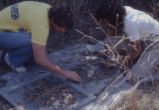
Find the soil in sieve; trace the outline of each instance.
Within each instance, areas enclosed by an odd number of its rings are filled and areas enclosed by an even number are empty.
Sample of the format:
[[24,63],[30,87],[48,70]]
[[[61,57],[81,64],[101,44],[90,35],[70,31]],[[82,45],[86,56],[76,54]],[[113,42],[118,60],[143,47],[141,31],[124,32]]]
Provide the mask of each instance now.
[[[24,95],[29,101],[37,103],[40,106],[51,107],[51,109],[56,109],[63,110],[67,108],[71,105],[77,104],[81,99],[85,98],[85,96],[76,90],[66,85],[61,82],[51,82],[45,79],[43,80],[41,80],[34,83],[30,86],[24,88],[27,88],[27,90],[24,94]],[[52,80],[54,79],[49,79]]]

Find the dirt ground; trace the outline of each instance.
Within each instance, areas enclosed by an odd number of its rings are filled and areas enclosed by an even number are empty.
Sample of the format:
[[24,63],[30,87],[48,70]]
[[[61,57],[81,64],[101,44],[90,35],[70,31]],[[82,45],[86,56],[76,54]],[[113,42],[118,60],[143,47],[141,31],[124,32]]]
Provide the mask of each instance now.
[[[101,30],[97,29],[95,23],[90,16],[89,17],[88,11],[93,13],[93,15],[97,7],[98,6],[104,2],[108,2],[104,0],[84,0],[88,2],[80,2],[84,4],[78,6],[76,2],[71,2],[69,1],[71,0],[66,0],[66,1],[71,3],[72,9],[74,13],[74,15],[75,25],[73,29],[68,31],[64,33],[59,33],[55,34],[51,33],[50,34],[48,42],[48,52],[50,53],[71,45],[74,45],[80,42],[84,42],[92,44],[95,44],[96,42],[90,39],[85,38],[87,39],[79,40],[83,37],[78,33],[74,31],[74,29],[78,29],[90,35],[91,35],[99,40],[103,40],[106,36],[104,34]],[[155,81],[153,85],[149,83],[146,83],[140,86],[136,91],[133,99],[131,98],[125,99],[114,109],[117,110],[159,110],[159,88],[158,83],[159,85],[159,81]],[[159,20],[159,2],[152,2],[157,0],[124,0],[124,5],[129,5],[141,10],[145,11],[151,15],[155,18]],[[8,110],[13,108],[13,106],[12,106],[1,97],[0,98],[0,110]],[[9,70],[5,67],[0,67],[0,74],[4,74],[8,72]],[[12,1],[12,3],[21,1],[19,0],[10,0]],[[1,3],[1,8],[4,7]],[[49,1],[44,1],[47,2],[52,0],[47,0]],[[54,1],[58,1],[60,0],[56,0]],[[53,2],[50,3],[54,4]],[[8,5],[11,4],[10,2]]]

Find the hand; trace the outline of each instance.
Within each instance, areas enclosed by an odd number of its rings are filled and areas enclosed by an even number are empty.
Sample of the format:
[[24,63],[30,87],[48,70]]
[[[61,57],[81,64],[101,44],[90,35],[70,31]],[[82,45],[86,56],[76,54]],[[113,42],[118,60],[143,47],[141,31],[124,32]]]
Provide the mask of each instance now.
[[130,47],[136,51],[137,51],[137,47],[138,48],[136,44],[134,43],[132,43],[127,45],[131,46]]
[[[133,58],[130,59],[135,59],[138,58],[141,54],[142,53],[142,50],[141,50],[141,42],[140,41],[131,42],[129,46],[131,47],[129,52],[130,52],[128,56]],[[131,46],[130,46],[131,45]]]
[[80,76],[75,72],[73,71],[63,71],[63,76],[69,79],[73,80],[77,82],[82,82],[82,80]]

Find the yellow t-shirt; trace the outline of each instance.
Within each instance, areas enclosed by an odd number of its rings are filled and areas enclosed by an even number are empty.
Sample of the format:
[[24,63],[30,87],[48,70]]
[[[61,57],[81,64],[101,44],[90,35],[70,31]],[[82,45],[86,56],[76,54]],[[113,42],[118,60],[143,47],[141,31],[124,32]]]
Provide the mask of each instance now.
[[26,1],[22,2],[19,3],[15,4],[14,4],[0,11],[0,31],[8,30],[9,31],[18,32],[22,32],[31,33],[32,35],[32,39],[30,40],[34,43],[45,46],[46,44],[49,33],[49,25],[48,10],[52,7],[48,4],[40,2],[30,1]]

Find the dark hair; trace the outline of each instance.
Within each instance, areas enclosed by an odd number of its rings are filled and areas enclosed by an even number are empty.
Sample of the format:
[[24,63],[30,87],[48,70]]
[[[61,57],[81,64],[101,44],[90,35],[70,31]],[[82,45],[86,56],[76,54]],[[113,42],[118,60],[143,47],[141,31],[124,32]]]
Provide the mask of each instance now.
[[[126,11],[123,6],[119,3],[120,4],[105,4],[99,7],[98,8],[96,12],[96,17],[98,21],[102,19],[104,19],[108,20],[109,23],[115,26],[116,26],[116,22],[118,18],[118,24],[122,24],[121,23],[123,24],[123,20],[125,15],[126,15]],[[117,19],[117,15],[118,13],[118,17]]]
[[49,11],[48,15],[51,20],[53,20],[53,21],[57,26],[66,28],[67,29],[71,29],[73,26],[73,15],[70,9],[66,4],[62,3],[57,5],[56,6],[49,9]]

